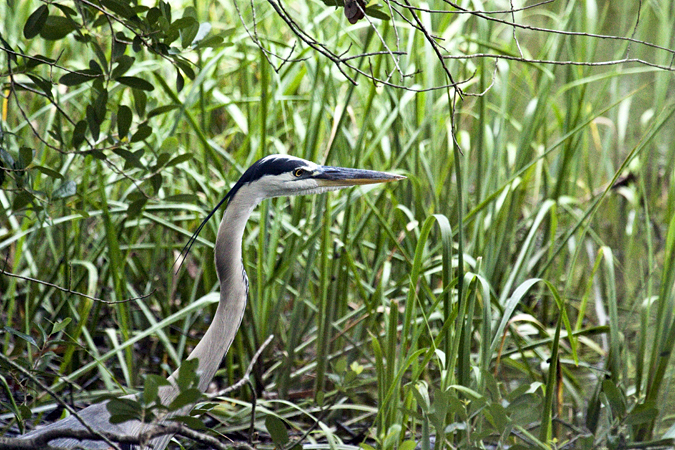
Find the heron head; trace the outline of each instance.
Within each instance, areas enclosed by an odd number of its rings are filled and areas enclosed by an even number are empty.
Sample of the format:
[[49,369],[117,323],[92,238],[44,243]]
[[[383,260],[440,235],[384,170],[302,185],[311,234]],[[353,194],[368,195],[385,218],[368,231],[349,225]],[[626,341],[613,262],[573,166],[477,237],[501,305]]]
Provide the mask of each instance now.
[[244,191],[258,201],[265,198],[322,193],[328,191],[342,189],[350,186],[380,183],[394,181],[406,178],[403,176],[384,172],[319,165],[303,159],[286,155],[270,155],[254,163],[242,176],[233,188],[231,195],[236,196],[238,191]]

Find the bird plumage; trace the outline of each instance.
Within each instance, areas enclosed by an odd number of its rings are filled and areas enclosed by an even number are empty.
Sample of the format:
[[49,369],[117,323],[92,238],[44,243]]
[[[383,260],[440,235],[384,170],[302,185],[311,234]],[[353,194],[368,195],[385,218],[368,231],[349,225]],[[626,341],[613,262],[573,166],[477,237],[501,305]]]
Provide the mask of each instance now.
[[[241,244],[246,223],[255,207],[265,198],[293,195],[313,194],[340,189],[359,184],[369,184],[400,180],[402,176],[381,172],[325,166],[287,155],[270,155],[256,162],[248,168],[232,188],[204,220],[186,246],[184,252],[188,251],[206,222],[222,204],[227,203],[217,234],[214,252],[216,269],[220,285],[220,300],[212,322],[202,338],[187,359],[198,359],[199,389],[204,393],[219,367],[234,338],[243,318],[248,290],[248,282],[242,262]],[[78,413],[93,429],[106,431],[121,435],[137,436],[147,425],[137,421],[129,421],[119,424],[110,424],[110,416],[105,402],[91,405]],[[105,442],[93,440],[80,441],[65,438],[51,441],[51,445],[66,448],[79,447],[94,449],[110,448]],[[83,425],[72,416],[22,436],[28,439],[51,429],[84,429]],[[174,381],[179,374],[177,370],[169,377],[170,385],[160,387],[159,397],[166,406],[178,395],[179,390]],[[156,450],[163,450],[172,436],[163,436],[153,440],[150,447]],[[191,405],[173,414],[186,414],[192,409]]]

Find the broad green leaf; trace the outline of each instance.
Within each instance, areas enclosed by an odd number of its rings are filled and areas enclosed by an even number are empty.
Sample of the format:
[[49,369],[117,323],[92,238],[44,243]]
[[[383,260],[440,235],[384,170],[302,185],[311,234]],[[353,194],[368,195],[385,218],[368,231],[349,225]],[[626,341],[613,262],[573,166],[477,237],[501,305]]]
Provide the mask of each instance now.
[[40,36],[46,40],[58,40],[62,39],[75,30],[75,26],[72,20],[61,16],[57,16],[49,15],[44,22],[39,32]]
[[58,322],[54,323],[52,330],[50,334],[52,335],[57,333],[61,331],[66,328],[71,321],[72,319],[71,317],[67,317],[62,320]]
[[140,420],[142,409],[140,403],[135,400],[127,398],[113,398],[108,401],[106,408],[111,415],[110,422],[116,424],[122,423],[131,420]]
[[136,142],[141,141],[147,138],[152,135],[153,129],[149,126],[145,124],[143,124],[138,127],[136,132],[132,135],[131,142]]
[[119,79],[122,76],[131,68],[135,61],[135,58],[127,55],[120,55],[116,60],[117,65],[113,69],[111,74],[111,78],[115,80]]
[[160,386],[166,386],[170,384],[167,379],[161,376],[154,374],[148,374],[145,378],[143,394],[143,400],[146,405],[149,405],[157,399]]
[[203,395],[199,389],[195,388],[191,388],[181,392],[171,403],[168,407],[169,411],[175,411],[187,406],[191,405],[195,403],[201,399]]
[[376,18],[378,19],[387,21],[390,20],[390,16],[378,7],[372,6],[374,7],[368,7],[365,9],[365,13],[370,17]]
[[91,69],[84,69],[86,70],[71,72],[64,75],[59,78],[59,83],[63,85],[70,86],[76,86],[88,82],[93,81],[97,78],[101,77],[103,75],[101,73]]
[[207,430],[204,424],[199,418],[190,416],[181,415],[171,417],[171,421],[181,422],[189,427],[194,430]]
[[132,111],[128,106],[124,105],[120,105],[118,109],[117,116],[117,121],[118,135],[120,140],[126,138],[130,128],[132,121]]
[[168,104],[170,105],[166,105],[158,107],[150,111],[147,116],[149,118],[169,112],[180,107],[180,105],[176,104]]
[[185,162],[191,159],[192,159],[192,155],[187,153],[176,156],[176,157],[172,158],[169,162],[167,162],[166,166],[169,167]]
[[133,9],[129,6],[129,2],[121,0],[99,0],[103,6],[126,19],[129,19],[136,15]]
[[46,22],[49,15],[48,5],[42,4],[29,16],[23,30],[24,37],[27,39],[31,39],[38,35]]
[[38,344],[37,343],[34,338],[15,329],[4,325],[3,329],[7,332],[21,339],[37,348],[39,348]]
[[154,85],[147,81],[141,78],[135,77],[129,77],[124,76],[117,78],[118,82],[127,86],[145,91],[154,91]]
[[87,129],[87,122],[84,120],[80,120],[76,125],[73,131],[72,146],[76,149],[81,145],[85,138],[85,134]]
[[265,426],[272,439],[272,440],[277,447],[281,447],[286,445],[289,441],[289,437],[288,432],[285,425],[283,421],[277,417],[272,415],[268,415],[265,420]]
[[139,200],[134,201],[128,206],[127,211],[127,216],[130,218],[134,218],[139,216],[148,200],[144,198]]

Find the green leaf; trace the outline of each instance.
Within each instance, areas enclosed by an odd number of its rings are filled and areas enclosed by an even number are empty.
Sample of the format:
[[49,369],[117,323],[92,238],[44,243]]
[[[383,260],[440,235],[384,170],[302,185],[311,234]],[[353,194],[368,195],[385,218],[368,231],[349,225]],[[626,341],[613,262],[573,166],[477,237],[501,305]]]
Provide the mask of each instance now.
[[75,30],[75,26],[72,20],[65,17],[49,15],[46,19],[39,32],[40,36],[46,40],[58,40],[62,39]]
[[156,173],[150,179],[150,183],[152,184],[154,191],[155,196],[159,191],[161,187],[163,181],[163,177],[160,173]]
[[193,19],[191,25],[185,28],[181,29],[180,33],[181,35],[181,44],[183,48],[189,47],[193,42],[199,30],[199,23]]
[[25,146],[21,146],[19,152],[19,159],[21,167],[22,168],[26,168],[29,166],[32,161],[33,157],[33,149],[30,148]]
[[73,320],[69,317],[67,317],[61,321],[54,323],[52,330],[50,334],[51,335],[58,333],[67,327],[69,323]]
[[48,98],[53,98],[52,90],[52,86],[51,82],[44,79],[36,75],[27,73],[26,75],[43,91]]
[[127,216],[130,218],[135,218],[139,216],[143,209],[143,208],[147,202],[147,199],[143,198],[144,199],[137,200],[133,202],[128,206],[127,211]]
[[626,406],[624,397],[619,389],[613,381],[607,379],[602,382],[602,391],[605,395],[610,405],[612,415],[617,419],[622,420],[626,412]]
[[381,10],[377,7],[373,6],[374,7],[367,7],[365,10],[366,15],[370,16],[371,17],[386,21],[390,20],[390,16]]
[[19,331],[7,326],[6,325],[3,329],[7,332],[21,339],[37,348],[39,348],[34,338],[26,334],[19,332]]
[[176,73],[176,88],[177,92],[181,92],[184,87],[184,78],[180,72],[177,68]]
[[281,447],[286,445],[289,441],[289,437],[288,432],[285,425],[283,421],[277,417],[272,415],[268,415],[265,420],[265,426],[270,435],[272,440],[277,447]]
[[178,386],[180,391],[184,391],[197,383],[199,378],[196,372],[198,365],[198,359],[188,359],[181,364],[176,382]]
[[120,55],[116,61],[117,65],[113,70],[111,74],[111,78],[115,80],[122,76],[131,68],[135,61],[135,58],[127,55]]
[[33,202],[34,196],[30,193],[26,191],[22,191],[16,195],[13,201],[12,205],[12,209],[15,211],[22,209]]
[[118,135],[120,140],[121,140],[127,137],[132,121],[132,111],[128,106],[124,105],[120,105],[118,109],[117,116],[117,121]]
[[131,8],[127,2],[120,0],[100,0],[101,4],[111,11],[121,16],[126,19],[130,19],[136,15],[135,11]]
[[206,430],[204,423],[199,419],[195,417],[187,416],[183,415],[179,415],[171,418],[171,420],[182,423],[195,430]]
[[151,136],[153,131],[151,127],[145,124],[143,124],[138,127],[136,132],[132,135],[131,142],[136,142],[144,140],[150,136]]
[[94,140],[97,141],[99,138],[100,130],[100,126],[94,107],[91,105],[86,105],[86,118],[89,129]]
[[192,155],[187,153],[186,154],[182,154],[175,157],[169,161],[166,165],[166,167],[174,166],[192,159]]
[[81,145],[85,138],[85,134],[87,129],[87,122],[84,120],[80,120],[76,125],[73,131],[72,146],[77,149]]
[[77,186],[75,182],[70,180],[62,183],[52,194],[52,199],[57,199],[66,198],[72,196],[76,194],[76,188]]
[[121,148],[117,148],[112,151],[121,157],[125,160],[125,170],[131,167],[142,169],[146,168],[140,160],[140,155],[135,152],[131,152],[125,149]]
[[168,407],[169,411],[175,411],[180,409],[186,406],[191,405],[195,403],[201,399],[203,395],[199,389],[195,388],[191,388],[181,392],[171,403]]
[[122,423],[131,420],[140,420],[142,408],[139,402],[128,398],[113,398],[108,401],[106,408],[111,415],[110,422],[116,424]]
[[143,394],[143,400],[146,405],[148,405],[156,400],[157,400],[160,385],[161,386],[165,386],[171,384],[165,378],[158,375],[152,374],[148,374],[145,379]]
[[180,105],[176,104],[168,104],[170,105],[166,105],[158,107],[150,111],[147,115],[148,119],[158,115],[164,114],[180,107]]
[[60,77],[59,82],[60,84],[68,86],[74,86],[82,84],[88,82],[93,81],[97,78],[102,76],[101,72],[90,69],[85,69],[85,70],[68,73]]
[[145,111],[147,103],[147,95],[141,90],[136,89],[132,89],[132,93],[134,98],[134,107],[138,115],[142,117],[145,115]]
[[28,18],[23,30],[24,37],[27,39],[31,39],[38,35],[46,22],[49,15],[48,5],[43,4],[36,9]]
[[213,35],[215,36],[210,36],[196,42],[194,49],[213,48],[218,48],[226,46],[231,46],[231,43],[225,43],[223,37],[219,35]]
[[147,81],[143,79],[136,77],[125,77],[124,76],[117,78],[118,82],[127,86],[145,91],[154,91],[154,85]]
[[655,402],[651,401],[647,401],[647,402],[636,405],[626,418],[623,425],[633,425],[650,422],[658,417],[659,413],[659,409],[655,407]]

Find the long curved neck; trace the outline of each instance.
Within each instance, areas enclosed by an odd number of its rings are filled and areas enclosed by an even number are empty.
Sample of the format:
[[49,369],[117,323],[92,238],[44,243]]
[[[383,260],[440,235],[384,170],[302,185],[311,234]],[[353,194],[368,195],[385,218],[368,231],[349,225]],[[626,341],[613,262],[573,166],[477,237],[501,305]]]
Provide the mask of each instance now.
[[[207,389],[222,360],[232,343],[243,318],[248,292],[248,284],[242,260],[242,238],[246,223],[259,200],[243,195],[236,195],[231,200],[226,209],[219,227],[215,247],[215,264],[220,284],[220,300],[213,320],[202,339],[190,354],[187,359],[198,358],[199,389],[203,392]],[[176,371],[173,376],[177,375]]]

